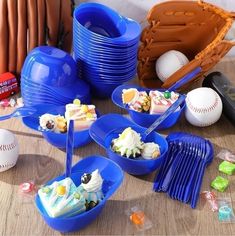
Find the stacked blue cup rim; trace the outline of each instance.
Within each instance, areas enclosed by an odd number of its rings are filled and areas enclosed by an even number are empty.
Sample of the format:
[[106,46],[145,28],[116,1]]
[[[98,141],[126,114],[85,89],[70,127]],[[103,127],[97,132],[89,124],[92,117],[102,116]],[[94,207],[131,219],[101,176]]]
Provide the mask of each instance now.
[[136,74],[137,56],[138,46],[141,29],[140,24],[128,18],[123,17],[109,7],[96,3],[82,3],[74,11],[73,31],[74,43],[74,54],[79,70],[79,76],[90,84],[93,93],[99,97],[109,97],[114,89],[118,86],[134,78]]
[[57,48],[52,47],[48,46],[41,46],[32,50],[27,56],[22,69],[21,74],[21,90],[23,101],[26,106],[32,106],[40,104],[48,104],[58,106],[62,106],[72,102],[76,98],[80,99],[84,103],[90,103],[90,90],[89,85],[78,77],[77,65],[73,58],[67,53]]

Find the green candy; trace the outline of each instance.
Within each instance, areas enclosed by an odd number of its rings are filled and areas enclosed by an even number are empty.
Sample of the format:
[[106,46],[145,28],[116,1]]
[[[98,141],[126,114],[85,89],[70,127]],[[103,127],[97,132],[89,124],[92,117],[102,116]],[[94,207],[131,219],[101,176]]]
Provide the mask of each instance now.
[[43,187],[42,190],[42,192],[47,194],[52,190],[50,188],[46,186],[47,187]]
[[230,182],[226,179],[220,176],[217,176],[211,183],[211,187],[221,192],[224,192],[227,187],[228,187],[229,183]]
[[220,171],[228,175],[232,175],[234,173],[235,169],[235,164],[233,164],[227,161],[223,161],[219,166],[219,171]]
[[171,98],[171,92],[167,91],[164,92],[164,97],[167,99]]
[[76,199],[80,199],[81,196],[77,191],[74,195],[75,200]]

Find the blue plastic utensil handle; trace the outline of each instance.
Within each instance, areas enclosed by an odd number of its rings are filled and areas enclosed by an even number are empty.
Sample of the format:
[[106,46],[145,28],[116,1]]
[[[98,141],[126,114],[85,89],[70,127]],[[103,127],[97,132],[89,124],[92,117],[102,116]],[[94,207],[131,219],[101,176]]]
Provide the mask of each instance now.
[[0,116],[0,121],[6,120],[14,117],[25,117],[30,116],[37,112],[37,110],[35,108],[31,107],[21,107],[19,108],[18,108],[12,113],[8,115],[2,116]]
[[213,160],[214,153],[212,143],[211,145],[210,141],[206,140],[206,144],[205,142],[206,148],[206,156],[201,160],[201,164],[198,169],[198,172],[196,178],[196,185],[194,189],[193,190],[192,196],[191,205],[192,208],[196,208],[197,202],[198,200],[201,187],[204,174],[205,170],[205,169],[209,163]]
[[167,90],[171,91],[175,91],[176,90],[192,79],[194,77],[197,75],[202,71],[201,67],[198,67],[191,72],[186,75],[174,84]]
[[176,102],[173,103],[166,111],[144,132],[144,136],[141,138],[145,139],[146,137],[147,136],[159,126],[166,118],[170,115],[184,102],[186,97],[183,95],[181,95]]
[[72,120],[70,120],[69,124],[69,128],[67,136],[66,153],[66,171],[65,175],[66,177],[70,177],[71,175],[72,159],[73,155],[73,151],[74,135],[74,121]]

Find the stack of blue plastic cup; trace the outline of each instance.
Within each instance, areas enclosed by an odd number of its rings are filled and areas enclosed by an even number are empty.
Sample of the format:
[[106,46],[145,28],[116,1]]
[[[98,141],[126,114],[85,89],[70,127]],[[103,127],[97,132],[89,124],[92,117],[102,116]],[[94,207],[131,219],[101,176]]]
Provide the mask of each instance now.
[[48,46],[42,46],[34,49],[29,53],[24,63],[21,74],[21,90],[23,101],[26,106],[32,106],[40,104],[49,104],[59,106],[65,105],[72,102],[76,98],[80,99],[84,103],[90,103],[90,90],[89,85],[78,77],[77,67],[76,63],[72,57],[67,53],[57,48],[52,47]]
[[117,12],[103,5],[95,3],[83,3],[76,8],[74,12],[73,34],[74,40],[74,54],[79,70],[79,76],[90,84],[93,94],[100,97],[109,97],[114,89],[118,86],[134,78],[136,73],[137,57],[138,44],[141,31],[140,24],[132,20],[119,15]]

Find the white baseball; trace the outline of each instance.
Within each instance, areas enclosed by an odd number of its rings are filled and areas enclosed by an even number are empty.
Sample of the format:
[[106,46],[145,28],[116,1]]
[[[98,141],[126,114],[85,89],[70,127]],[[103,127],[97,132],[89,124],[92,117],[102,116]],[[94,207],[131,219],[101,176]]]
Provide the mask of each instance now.
[[212,89],[211,88],[201,87],[203,88],[198,88],[191,91],[187,94],[186,101],[186,107],[185,116],[188,122],[195,126],[202,127],[208,126],[213,124],[218,121],[222,113],[222,103],[221,99],[217,93]]
[[163,83],[166,80],[173,74],[178,70],[189,62],[188,58],[182,53],[178,51],[174,50],[171,50],[161,55],[157,60],[155,65],[155,69],[158,77]]
[[15,165],[18,159],[19,151],[18,141],[13,133],[9,131],[4,129],[0,129],[0,172],[6,171]]

